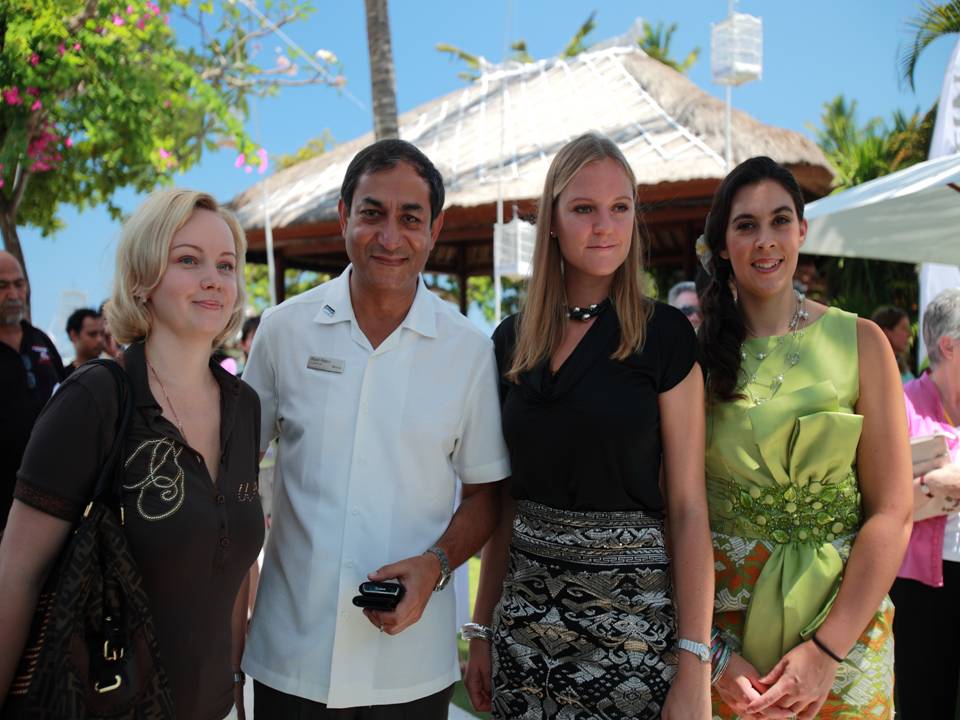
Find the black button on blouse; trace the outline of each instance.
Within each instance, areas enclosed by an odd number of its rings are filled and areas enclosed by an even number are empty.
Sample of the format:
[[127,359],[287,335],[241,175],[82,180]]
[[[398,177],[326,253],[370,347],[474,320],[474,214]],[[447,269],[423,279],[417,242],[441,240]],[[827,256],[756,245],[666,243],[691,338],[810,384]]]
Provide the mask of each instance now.
[[610,359],[620,340],[618,316],[612,307],[600,315],[558,371],[551,374],[547,361],[521,376],[519,384],[505,380],[516,341],[516,315],[506,319],[493,334],[498,365],[504,436],[510,453],[512,495],[561,509],[584,511],[611,510],[640,510],[661,515],[665,506],[658,486],[662,451],[658,395],[674,387],[687,376],[696,361],[696,339],[691,324],[679,310],[657,301],[649,320],[643,349],[621,361]]

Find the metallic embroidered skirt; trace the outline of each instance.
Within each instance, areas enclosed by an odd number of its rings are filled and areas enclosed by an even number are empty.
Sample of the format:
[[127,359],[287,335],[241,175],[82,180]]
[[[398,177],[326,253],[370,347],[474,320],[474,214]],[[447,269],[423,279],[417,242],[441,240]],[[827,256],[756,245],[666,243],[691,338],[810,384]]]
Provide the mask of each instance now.
[[560,510],[523,500],[518,503],[503,594],[494,616],[493,673],[493,718],[586,720],[624,718],[658,718],[676,670],[675,620],[669,564],[663,540],[663,521],[640,512],[580,512]]

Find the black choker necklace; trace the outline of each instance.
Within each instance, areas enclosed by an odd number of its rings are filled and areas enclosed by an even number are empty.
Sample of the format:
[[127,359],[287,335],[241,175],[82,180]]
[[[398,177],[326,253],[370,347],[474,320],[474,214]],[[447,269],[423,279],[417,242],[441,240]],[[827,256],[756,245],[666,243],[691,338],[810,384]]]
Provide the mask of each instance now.
[[603,311],[609,307],[610,303],[609,298],[599,303],[583,307],[573,306],[566,306],[567,317],[574,320],[587,321],[600,315]]

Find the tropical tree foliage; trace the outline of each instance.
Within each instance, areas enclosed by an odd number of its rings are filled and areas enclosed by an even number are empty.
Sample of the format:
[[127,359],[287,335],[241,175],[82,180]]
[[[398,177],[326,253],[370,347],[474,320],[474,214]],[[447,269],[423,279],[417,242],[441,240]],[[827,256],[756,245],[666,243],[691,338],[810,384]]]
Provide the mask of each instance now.
[[644,20],[643,25],[643,37],[638,40],[639,47],[649,56],[663,63],[684,74],[694,65],[699,56],[700,48],[695,46],[681,62],[673,59],[670,54],[670,47],[674,33],[677,29],[677,24],[673,23],[667,26],[661,21],[654,26]]
[[[270,307],[271,301],[269,288],[268,267],[264,264],[249,263],[244,265],[248,305],[254,309],[256,315]],[[332,278],[329,274],[289,268],[284,273],[285,296],[289,298],[302,293]]]
[[892,116],[890,126],[880,118],[872,118],[860,125],[857,116],[857,102],[841,95],[826,103],[821,117],[821,127],[813,128],[817,141],[836,173],[834,191],[840,191],[893,172],[926,159],[936,114],[936,105],[924,115],[917,111],[909,117],[898,110]]
[[5,248],[23,261],[16,227],[29,222],[46,234],[58,228],[61,203],[83,208],[104,203],[114,218],[121,212],[111,199],[120,187],[148,191],[197,163],[204,151],[228,144],[256,165],[265,159],[243,129],[250,96],[272,93],[283,86],[319,83],[342,84],[335,56],[322,50],[304,71],[306,57],[280,54],[270,66],[255,61],[257,47],[276,28],[305,18],[312,9],[302,0],[275,0],[266,16],[249,0],[220,3],[181,0],[1,0],[0,9],[0,225]]
[[335,141],[329,130],[325,129],[319,136],[313,138],[292,154],[282,154],[274,157],[274,163],[277,170],[282,170],[323,154],[330,150],[335,145]]
[[[475,81],[482,73],[485,65],[489,64],[485,58],[448,43],[438,43],[435,47],[438,51],[449,55],[452,60],[458,60],[466,64],[468,70],[460,72],[458,76],[469,82]],[[596,26],[596,11],[593,11],[581,25],[559,53],[559,57],[568,58],[573,57],[589,49],[587,38],[594,30]],[[506,60],[521,63],[531,63],[535,60],[529,53],[525,39],[520,39],[510,45],[512,53]]]
[[903,79],[913,88],[915,70],[920,56],[931,43],[943,36],[960,32],[960,0],[955,0],[945,3],[934,3],[924,0],[920,5],[920,12],[906,23],[914,33],[913,41],[906,46],[900,55],[900,66]]
[[[819,144],[836,173],[834,192],[838,192],[893,172],[926,159],[936,114],[936,106],[923,115],[918,111],[908,116],[896,110],[889,124],[878,118],[871,118],[861,125],[857,116],[857,102],[839,96],[824,104],[820,128],[813,128]],[[868,316],[880,305],[893,303],[913,313],[917,296],[917,275],[912,264],[854,258],[825,258],[817,265],[826,286],[826,294],[831,302],[863,316]]]
[[[687,72],[698,59],[700,49],[696,46],[681,62],[670,56],[670,45],[677,26],[675,22],[667,26],[661,20],[654,26],[643,20],[643,34],[637,41],[639,47],[651,57],[683,73]],[[438,51],[448,54],[451,59],[463,62],[469,68],[457,75],[468,82],[478,79],[488,61],[480,56],[448,43],[440,43],[435,46]],[[596,11],[592,11],[559,53],[560,58],[571,58],[590,49],[591,45],[587,41],[588,37],[596,28]],[[525,39],[520,39],[511,44],[511,54],[507,57],[508,62],[531,63],[536,60],[530,55]]]

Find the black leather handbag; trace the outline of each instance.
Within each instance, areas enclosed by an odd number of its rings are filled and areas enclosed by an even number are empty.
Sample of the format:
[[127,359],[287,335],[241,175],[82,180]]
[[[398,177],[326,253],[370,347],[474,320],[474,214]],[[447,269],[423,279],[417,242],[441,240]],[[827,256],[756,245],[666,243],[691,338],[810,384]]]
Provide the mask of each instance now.
[[174,717],[174,706],[167,678],[160,661],[154,628],[142,580],[123,531],[122,481],[124,444],[134,405],[132,387],[124,370],[114,361],[92,361],[108,369],[116,382],[119,412],[114,443],[100,474],[93,497],[50,573],[37,604],[28,641],[0,718],[33,720],[114,718],[118,719],[167,720]]

